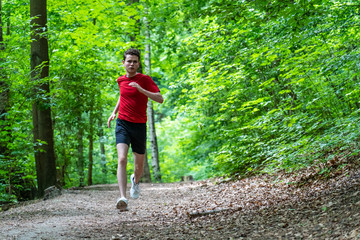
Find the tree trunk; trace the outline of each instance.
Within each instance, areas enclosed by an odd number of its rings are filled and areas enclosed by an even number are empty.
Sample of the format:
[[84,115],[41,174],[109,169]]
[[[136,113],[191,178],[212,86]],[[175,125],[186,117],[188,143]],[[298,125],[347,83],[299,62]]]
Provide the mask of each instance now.
[[84,132],[83,127],[81,123],[81,117],[82,116],[78,117],[78,123],[79,123],[77,136],[78,144],[78,160],[77,164],[79,177],[79,187],[83,187],[85,185],[84,182],[84,155],[83,150],[84,152],[83,140]]
[[102,124],[101,113],[99,119],[98,124],[98,128],[99,132],[98,133],[100,141],[101,160],[102,171],[103,175],[102,181],[103,183],[107,183],[107,174],[106,157],[105,150],[104,137],[105,139],[104,134],[102,126]]
[[[143,176],[148,176],[150,176],[150,177],[146,177],[146,180],[144,177],[142,178],[143,180],[141,181],[146,181],[151,182],[151,178],[150,170],[149,165],[147,159],[147,153],[145,153],[144,165],[144,169]],[[130,39],[133,43],[131,47],[133,48],[137,48],[136,40],[136,36],[139,34],[140,30],[140,20],[137,20],[136,23],[136,30],[138,30],[133,32],[129,35],[130,37]],[[135,3],[139,3],[139,0],[129,0],[128,3],[130,5]],[[142,65],[141,63],[139,69],[138,67],[138,72],[143,74],[143,70]],[[131,18],[135,17],[133,16],[129,17]]]
[[88,175],[87,182],[88,186],[92,185],[93,184],[92,180],[93,164],[93,127],[93,108],[91,105],[90,109],[89,124],[90,124],[89,129],[89,137],[88,135],[89,141],[89,153],[88,158],[89,156],[88,171]]
[[158,147],[157,142],[157,138],[155,129],[154,112],[152,107],[152,103],[150,100],[148,103],[148,117],[150,141],[151,148],[151,152],[152,156],[151,155],[152,163],[152,167],[154,180],[158,182],[161,182],[161,176],[159,160]]
[[50,102],[48,95],[50,93],[49,82],[48,80],[43,80],[49,76],[49,66],[48,43],[46,34],[47,32],[47,7],[46,0],[30,0],[31,34],[31,79],[36,82],[34,95],[38,96],[32,106],[33,116],[35,156],[38,188],[38,195],[43,197],[45,189],[56,184],[56,168],[52,124]]
[[67,152],[68,150],[66,147],[67,144],[64,141],[65,138],[66,140],[67,134],[66,136],[67,129],[64,129],[60,128],[59,131],[59,136],[62,141],[61,140],[62,148],[61,146],[62,163],[63,161],[62,165],[59,165],[59,162],[57,162],[57,173],[58,171],[57,178],[57,182],[58,182],[60,186],[65,186],[66,181],[64,177],[68,177],[68,180],[71,181],[67,174],[67,168],[71,161],[69,156]]
[[[161,182],[161,176],[158,149],[157,140],[155,128],[154,113],[151,100],[149,100],[148,103],[148,110],[147,108],[148,116],[148,122],[150,139],[151,147],[151,151],[153,175],[155,181],[160,182]],[[145,57],[145,71],[147,75],[151,75],[151,57],[150,38],[150,34],[148,22],[146,17],[144,17],[145,29],[146,34]]]
[[146,183],[151,183],[151,175],[149,166],[148,161],[147,152],[145,153],[144,166],[144,172],[141,179],[140,180],[141,182]]

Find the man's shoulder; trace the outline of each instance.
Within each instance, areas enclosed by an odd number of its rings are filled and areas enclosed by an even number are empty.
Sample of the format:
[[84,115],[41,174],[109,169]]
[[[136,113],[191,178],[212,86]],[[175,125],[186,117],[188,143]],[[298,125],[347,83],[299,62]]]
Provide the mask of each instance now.
[[136,75],[140,78],[148,78],[149,79],[150,78],[151,80],[151,77],[147,75],[140,73],[139,73]]
[[117,79],[117,82],[122,81],[126,79],[126,75],[121,75],[123,76],[119,76]]
[[138,73],[138,79],[141,80],[148,81],[152,81],[152,78],[150,76],[140,73]]

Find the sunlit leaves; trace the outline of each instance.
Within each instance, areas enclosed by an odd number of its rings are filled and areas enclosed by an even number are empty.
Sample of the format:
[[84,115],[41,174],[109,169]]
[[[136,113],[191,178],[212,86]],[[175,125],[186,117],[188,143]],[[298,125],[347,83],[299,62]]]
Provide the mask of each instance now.
[[[181,104],[173,104],[186,116],[190,116],[202,126],[199,130],[203,133],[203,138],[193,137],[193,141],[200,145],[207,141],[213,144],[208,157],[216,162],[218,167],[226,172],[253,171],[262,167],[272,161],[276,161],[282,167],[291,169],[296,168],[296,159],[302,157],[304,152],[315,150],[319,139],[338,134],[335,130],[327,132],[334,118],[346,121],[348,116],[359,107],[359,96],[357,79],[358,69],[356,65],[359,55],[357,44],[355,39],[359,40],[358,31],[354,31],[353,26],[360,24],[353,7],[345,7],[335,1],[269,1],[257,1],[250,2],[212,1],[199,11],[200,18],[196,19],[198,32],[184,38],[183,45],[187,47],[186,52],[192,61],[180,66],[182,71],[173,88],[185,89],[176,92]],[[302,164],[310,163],[311,155],[306,155]],[[234,11],[235,6],[242,11]],[[195,149],[193,155],[199,154]]]
[[[50,71],[52,86],[52,102],[55,119],[56,142],[61,165],[69,158],[73,166],[76,149],[74,132],[80,127],[89,128],[87,120],[91,105],[99,110],[98,116],[104,116],[116,101],[117,88],[115,79],[121,72],[122,51],[135,44],[141,48],[142,32],[137,26],[144,11],[143,4],[147,5],[151,34],[153,75],[159,78],[166,103],[156,109],[162,113],[158,120],[165,120],[159,127],[163,177],[168,181],[178,180],[181,175],[191,172],[200,178],[226,173],[256,171],[268,166],[290,170],[310,163],[318,157],[322,157],[321,152],[339,146],[344,149],[359,148],[350,143],[358,141],[359,133],[356,129],[360,104],[359,79],[360,41],[358,9],[347,2],[314,0],[308,1],[245,1],[215,0],[211,1],[165,0],[148,1],[130,5],[123,1],[95,1],[70,0],[66,1],[48,1],[50,57]],[[5,35],[7,59],[1,65],[8,76],[12,92],[12,108],[10,114],[13,124],[18,128],[23,116],[28,116],[31,99],[28,68],[29,46],[29,37],[28,3],[21,1],[5,1],[4,16],[9,16],[13,26],[11,36]],[[31,126],[27,122],[15,138],[26,151],[32,148],[24,144],[31,133]],[[108,156],[112,170],[116,172],[116,161],[111,151]],[[131,42],[132,32],[137,35],[137,43]],[[21,150],[10,144],[20,156]],[[76,173],[69,178],[76,182]],[[81,116],[81,121],[75,120],[73,116]],[[74,165],[69,171],[74,173]]]

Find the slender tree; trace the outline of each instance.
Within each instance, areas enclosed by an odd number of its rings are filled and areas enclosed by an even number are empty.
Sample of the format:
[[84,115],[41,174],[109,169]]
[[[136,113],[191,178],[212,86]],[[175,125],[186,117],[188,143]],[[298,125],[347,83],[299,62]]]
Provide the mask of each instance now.
[[78,117],[77,117],[79,125],[78,127],[77,138],[77,152],[78,156],[77,165],[78,168],[77,168],[79,176],[79,187],[83,187],[85,185],[84,178],[85,178],[84,173],[84,142],[83,144],[84,133],[83,124],[81,118],[81,112]]
[[[144,182],[151,182],[151,175],[149,165],[148,163],[147,152],[145,153],[144,166],[144,170],[143,175],[141,181]],[[138,20],[136,20],[136,26],[133,30],[129,35],[131,41],[135,43],[136,41],[136,37],[139,33],[140,29],[140,21]],[[129,5],[136,4],[134,3],[139,3],[139,0],[129,0]],[[142,73],[143,71],[142,65],[139,66],[138,72]],[[130,17],[133,18],[134,18],[134,16]],[[137,46],[132,46],[135,47]]]
[[89,186],[93,184],[92,174],[93,172],[93,154],[94,136],[93,138],[94,132],[94,128],[93,126],[94,122],[93,111],[93,107],[92,103],[90,107],[89,118],[89,132],[88,136],[89,142],[88,161],[89,159],[88,166],[88,174],[87,183]]
[[107,183],[107,174],[106,157],[105,151],[104,136],[104,132],[102,126],[103,122],[102,124],[101,112],[99,115],[100,115],[98,119],[98,134],[100,141],[100,149],[101,155],[100,160],[101,158],[102,174],[102,181],[103,183]]
[[32,107],[33,113],[33,131],[35,151],[36,170],[37,174],[38,194],[39,196],[43,196],[45,188],[56,184],[56,170],[52,121],[49,95],[50,91],[48,78],[49,74],[49,58],[48,51],[47,28],[47,0],[30,0],[31,34],[31,78],[35,85],[34,92],[35,100]]
[[148,157],[147,152],[145,152],[144,165],[144,170],[141,180],[141,182],[147,183],[151,183],[151,176],[150,169],[148,161]]
[[[154,116],[153,104],[151,100],[149,100],[147,109],[148,115],[148,122],[150,139],[151,147],[152,166],[154,179],[159,182],[161,181],[161,176],[159,160],[158,146],[157,141],[155,125]],[[146,74],[151,75],[151,54],[150,37],[150,33],[148,21],[146,15],[143,19],[145,24],[145,33],[146,37],[145,52],[145,70]]]

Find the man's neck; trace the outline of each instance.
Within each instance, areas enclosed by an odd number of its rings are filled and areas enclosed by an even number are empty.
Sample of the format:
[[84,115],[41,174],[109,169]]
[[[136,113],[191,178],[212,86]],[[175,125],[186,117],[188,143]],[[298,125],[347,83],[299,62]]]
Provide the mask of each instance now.
[[127,72],[126,77],[130,78],[138,74],[139,73],[134,73],[130,74],[128,73]]

